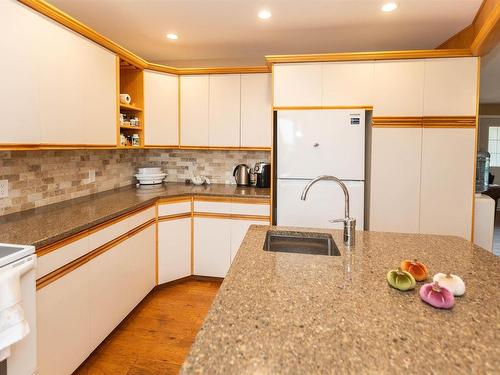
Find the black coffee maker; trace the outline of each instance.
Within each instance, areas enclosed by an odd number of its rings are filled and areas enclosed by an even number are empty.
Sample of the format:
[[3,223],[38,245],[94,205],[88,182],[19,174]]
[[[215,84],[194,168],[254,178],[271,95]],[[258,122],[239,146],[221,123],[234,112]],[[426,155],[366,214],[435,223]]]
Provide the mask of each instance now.
[[256,162],[255,166],[253,171],[256,176],[256,187],[263,188],[270,188],[271,180],[271,166],[269,163],[263,162]]

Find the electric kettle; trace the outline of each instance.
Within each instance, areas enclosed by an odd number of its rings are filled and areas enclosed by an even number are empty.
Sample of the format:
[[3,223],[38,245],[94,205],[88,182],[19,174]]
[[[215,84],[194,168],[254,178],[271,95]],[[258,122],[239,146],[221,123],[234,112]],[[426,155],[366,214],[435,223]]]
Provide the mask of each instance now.
[[249,184],[249,176],[250,168],[245,164],[240,164],[235,167],[235,168],[233,172],[233,175],[238,186],[248,186]]

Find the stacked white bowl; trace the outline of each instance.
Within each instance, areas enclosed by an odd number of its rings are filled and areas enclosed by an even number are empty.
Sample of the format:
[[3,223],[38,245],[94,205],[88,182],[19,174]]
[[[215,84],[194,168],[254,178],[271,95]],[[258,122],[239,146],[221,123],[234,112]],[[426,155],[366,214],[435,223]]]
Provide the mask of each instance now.
[[140,185],[147,185],[160,184],[164,181],[167,176],[167,173],[164,173],[161,167],[144,167],[142,168],[138,168],[138,173],[134,175],[138,181]]

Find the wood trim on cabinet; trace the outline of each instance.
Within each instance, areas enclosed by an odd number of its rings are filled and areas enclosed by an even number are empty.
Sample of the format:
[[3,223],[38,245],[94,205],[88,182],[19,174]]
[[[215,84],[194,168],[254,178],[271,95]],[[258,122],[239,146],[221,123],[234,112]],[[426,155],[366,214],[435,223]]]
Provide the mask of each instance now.
[[191,237],[190,250],[191,254],[190,255],[190,266],[191,276],[194,272],[194,258],[195,254],[194,247],[194,197],[191,197],[191,230],[190,239]]
[[158,209],[158,205],[159,207],[158,200],[155,205],[155,285],[158,285],[159,280],[158,259],[159,254],[159,250],[158,243],[159,245],[158,235],[158,231],[159,227],[158,222],[159,224]]
[[194,202],[198,201],[211,202],[218,202],[233,203],[256,204],[270,204],[270,199],[264,198],[254,198],[250,197],[246,198],[232,197],[210,196],[194,196]]
[[238,220],[248,220],[265,221],[269,222],[269,216],[257,215],[234,214],[221,213],[201,212],[194,211],[194,217],[205,218],[223,219]]
[[117,145],[105,144],[50,144],[46,143],[30,144],[18,144],[0,143],[0,150],[7,151],[32,150],[58,150],[85,149],[115,149]]
[[99,247],[77,259],[44,276],[36,281],[36,289],[38,290],[46,286],[62,277],[68,273],[80,267],[100,255],[113,248],[117,245],[156,223],[156,219],[150,219],[150,220]]
[[439,49],[435,50],[413,50],[391,51],[350,52],[344,53],[299,54],[291,55],[269,55],[265,56],[266,60],[268,64],[283,63],[322,62],[358,61],[377,60],[388,60],[411,59],[437,58],[460,57],[469,57],[473,55],[469,49]]
[[158,222],[161,222],[175,220],[187,218],[191,218],[191,212],[186,212],[184,213],[174,214],[162,216],[158,217]]
[[196,146],[182,145],[178,147],[178,148],[182,150],[203,150],[226,151],[271,151],[271,147],[250,147],[228,146]]
[[339,109],[356,109],[373,110],[373,106],[367,105],[361,105],[357,106],[274,106],[272,111],[277,110],[318,110]]
[[423,125],[423,117],[414,117],[392,116],[388,116],[384,117],[372,117],[372,127],[393,128],[421,128]]
[[182,196],[167,198],[160,198],[158,201],[158,205],[176,203],[187,202],[191,202],[192,198],[191,199],[191,195],[184,195],[186,196]]
[[423,116],[423,127],[426,128],[475,128],[477,116]]
[[47,254],[58,249],[74,242],[89,235],[128,218],[155,206],[155,204],[154,204],[136,209],[119,216],[115,218],[82,231],[58,241],[52,244],[38,248],[36,250],[36,255],[39,257]]

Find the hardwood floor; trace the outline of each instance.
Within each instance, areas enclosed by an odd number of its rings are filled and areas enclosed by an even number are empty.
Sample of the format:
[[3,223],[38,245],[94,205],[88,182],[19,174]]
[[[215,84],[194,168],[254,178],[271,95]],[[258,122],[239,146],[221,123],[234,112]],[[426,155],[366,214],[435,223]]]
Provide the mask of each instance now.
[[221,281],[210,281],[188,280],[179,283],[159,288],[149,294],[146,298],[91,355],[74,373],[78,375],[126,375],[177,374],[187,354],[220,286]]

